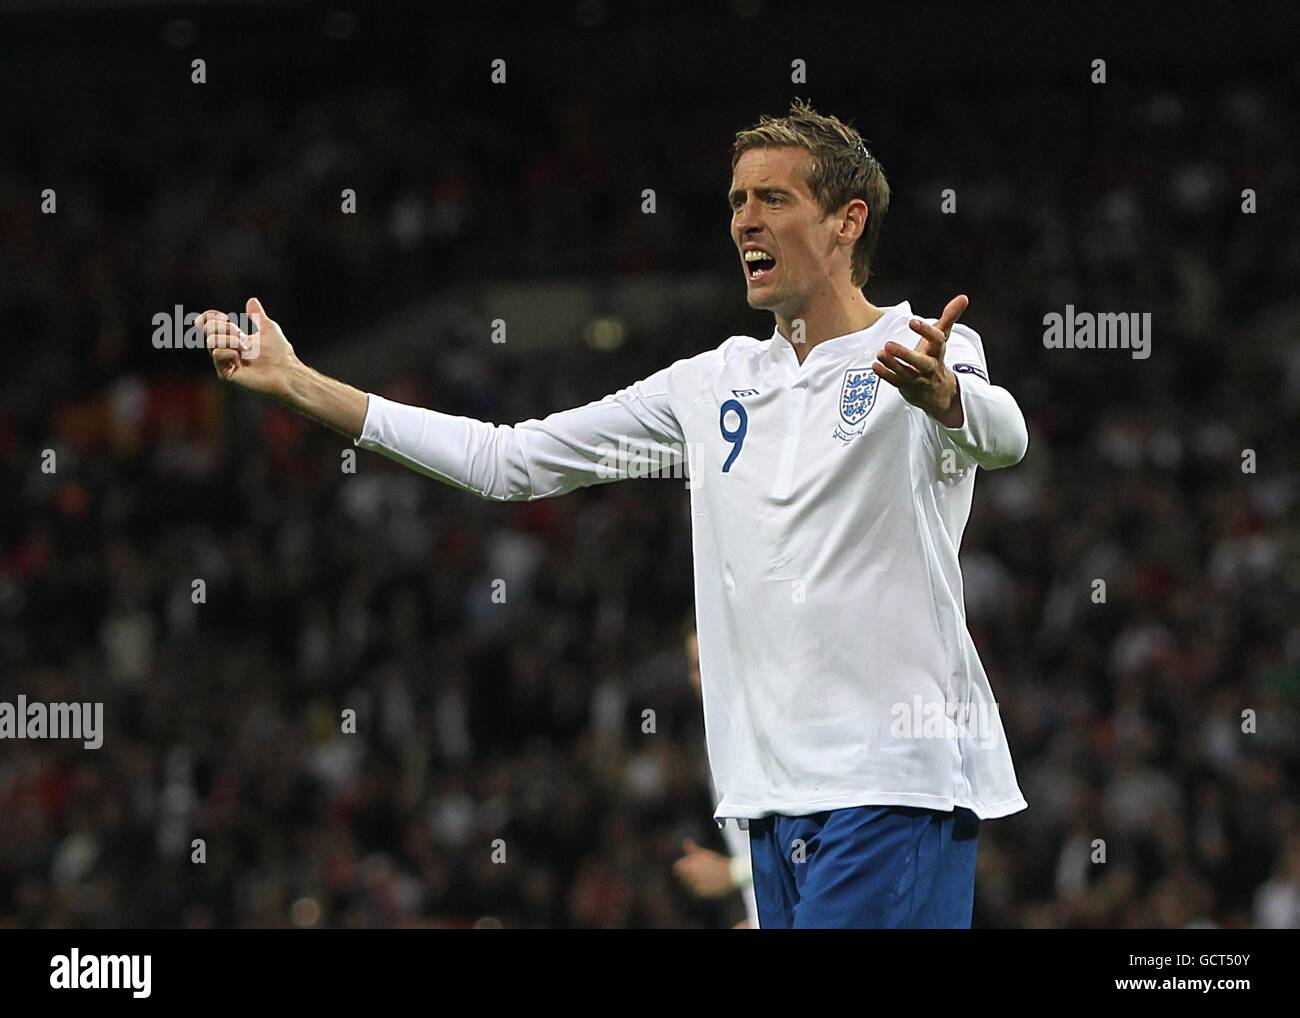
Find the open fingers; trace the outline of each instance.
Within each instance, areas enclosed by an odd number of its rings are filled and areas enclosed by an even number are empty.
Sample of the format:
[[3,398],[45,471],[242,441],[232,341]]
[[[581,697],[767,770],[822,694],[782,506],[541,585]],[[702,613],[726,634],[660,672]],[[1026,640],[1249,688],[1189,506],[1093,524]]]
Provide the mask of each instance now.
[[890,354],[882,353],[879,357],[879,362],[891,372],[900,382],[909,383],[916,383],[920,377],[914,369],[909,365]]
[[936,324],[946,338],[950,333],[952,327],[969,305],[969,298],[963,294],[959,294],[947,304],[939,320]]
[[928,343],[927,351],[937,356],[941,355],[947,341],[947,334],[936,325],[927,323],[918,319],[914,319],[909,324],[910,329]]
[[936,371],[938,364],[936,359],[919,350],[912,350],[901,344],[890,342],[885,344],[885,348],[878,355],[887,366],[898,370],[890,360],[884,358],[891,358],[902,362],[919,374],[930,374]]
[[890,367],[877,360],[872,365],[873,372],[890,384],[897,388],[912,381],[915,377],[913,373],[904,374],[897,361],[894,361],[895,367]]

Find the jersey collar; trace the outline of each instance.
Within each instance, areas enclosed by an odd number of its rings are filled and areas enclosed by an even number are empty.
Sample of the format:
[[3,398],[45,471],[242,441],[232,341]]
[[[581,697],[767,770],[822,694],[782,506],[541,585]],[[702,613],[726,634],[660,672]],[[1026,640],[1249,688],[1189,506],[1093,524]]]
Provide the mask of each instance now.
[[[798,361],[793,345],[781,335],[778,329],[774,326],[767,353],[768,357],[797,370],[804,368],[815,359],[852,352],[871,345],[867,338],[887,328],[901,318],[905,319],[913,316],[909,301],[904,301],[898,304],[881,308],[883,314],[875,323],[863,329],[844,335],[830,338],[819,343],[810,350],[802,366]],[[867,351],[874,357],[876,350]]]

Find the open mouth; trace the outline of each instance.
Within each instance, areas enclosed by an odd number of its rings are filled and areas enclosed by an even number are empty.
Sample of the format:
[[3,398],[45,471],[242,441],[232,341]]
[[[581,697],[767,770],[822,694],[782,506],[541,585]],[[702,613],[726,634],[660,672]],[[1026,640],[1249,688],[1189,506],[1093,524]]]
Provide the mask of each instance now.
[[774,270],[776,263],[774,258],[769,253],[756,249],[744,251],[743,256],[748,278],[752,281],[764,278]]

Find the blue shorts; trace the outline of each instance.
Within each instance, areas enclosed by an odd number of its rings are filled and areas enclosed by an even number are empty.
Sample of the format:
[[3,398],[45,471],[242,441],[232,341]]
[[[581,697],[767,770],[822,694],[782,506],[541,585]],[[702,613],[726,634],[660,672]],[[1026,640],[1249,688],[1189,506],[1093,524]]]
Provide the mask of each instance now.
[[970,928],[973,907],[978,819],[970,809],[960,808],[950,812],[907,806],[861,806],[796,817],[773,815],[750,821],[749,829],[755,891],[761,928]]

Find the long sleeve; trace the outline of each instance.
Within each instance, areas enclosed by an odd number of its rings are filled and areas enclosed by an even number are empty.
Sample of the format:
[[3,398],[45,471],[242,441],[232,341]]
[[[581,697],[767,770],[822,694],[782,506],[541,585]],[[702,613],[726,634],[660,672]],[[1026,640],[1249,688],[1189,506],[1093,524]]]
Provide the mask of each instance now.
[[559,495],[581,487],[644,474],[651,461],[664,468],[684,457],[685,439],[669,402],[670,367],[598,401],[513,425],[498,425],[402,404],[369,393],[362,433],[353,444],[379,453],[425,475],[489,500],[524,501]]
[[945,363],[957,376],[964,419],[961,428],[947,428],[930,418],[942,448],[953,448],[964,462],[977,464],[986,469],[996,469],[1013,465],[1023,459],[1028,447],[1028,430],[1023,414],[1011,393],[1002,387],[990,383],[981,338],[972,330],[957,323],[953,328],[945,353]]

